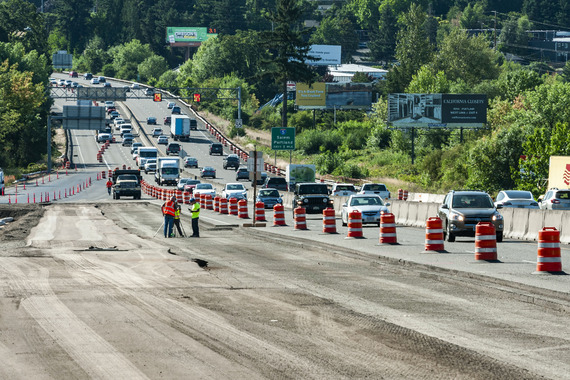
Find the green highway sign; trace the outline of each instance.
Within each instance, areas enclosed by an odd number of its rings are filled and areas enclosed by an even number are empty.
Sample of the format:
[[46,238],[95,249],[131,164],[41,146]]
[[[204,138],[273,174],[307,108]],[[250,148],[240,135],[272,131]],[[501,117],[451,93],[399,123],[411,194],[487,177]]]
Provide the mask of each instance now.
[[271,144],[272,150],[295,150],[295,128],[290,128],[272,127],[272,137]]

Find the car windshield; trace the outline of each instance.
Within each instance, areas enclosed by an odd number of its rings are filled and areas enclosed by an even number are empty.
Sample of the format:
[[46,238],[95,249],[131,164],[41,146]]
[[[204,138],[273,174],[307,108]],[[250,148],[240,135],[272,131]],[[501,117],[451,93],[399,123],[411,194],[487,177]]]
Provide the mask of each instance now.
[[138,179],[136,175],[133,175],[125,174],[123,175],[119,175],[117,178],[117,180],[126,181],[138,181]]
[[466,194],[464,195],[458,195],[454,196],[452,208],[492,208],[494,207],[491,201],[489,196],[485,194]]
[[190,179],[186,178],[182,178],[180,179],[179,180],[179,184],[183,184],[187,183]]
[[208,172],[212,172],[215,170],[211,167],[205,167],[203,170],[203,171]]
[[366,184],[364,185],[363,186],[363,190],[372,191],[387,191],[386,186],[382,184]]
[[243,185],[239,184],[228,184],[227,186],[227,190],[242,190],[244,189]]
[[353,185],[339,185],[336,187],[336,191],[354,191],[355,189]]
[[327,186],[323,184],[324,185],[318,184],[314,184],[316,185],[310,185],[300,186],[299,189],[299,193],[302,194],[326,194],[328,193]]
[[179,169],[177,168],[163,168],[162,171],[163,174],[168,175],[174,175],[179,173]]
[[188,185],[195,185],[201,183],[199,182],[201,181],[192,179],[190,180],[189,180],[185,183]]
[[360,206],[377,205],[381,205],[383,204],[381,199],[377,197],[353,197],[350,202],[350,206]]
[[196,187],[196,189],[213,189],[212,185],[210,184],[198,184]]
[[277,190],[260,190],[259,195],[261,197],[279,197],[279,194]]
[[566,200],[570,199],[570,191],[557,191],[556,194],[555,198],[559,199],[563,199]]
[[527,191],[505,191],[505,193],[509,198],[514,199],[533,199],[533,197],[531,193]]

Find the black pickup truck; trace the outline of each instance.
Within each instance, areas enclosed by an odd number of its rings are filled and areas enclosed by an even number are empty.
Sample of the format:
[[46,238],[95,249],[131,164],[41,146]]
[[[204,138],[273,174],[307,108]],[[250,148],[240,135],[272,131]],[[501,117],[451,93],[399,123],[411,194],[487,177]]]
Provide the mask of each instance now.
[[131,196],[135,199],[141,199],[141,177],[140,170],[136,169],[114,169],[112,177],[113,187],[113,199],[120,199],[121,196]]

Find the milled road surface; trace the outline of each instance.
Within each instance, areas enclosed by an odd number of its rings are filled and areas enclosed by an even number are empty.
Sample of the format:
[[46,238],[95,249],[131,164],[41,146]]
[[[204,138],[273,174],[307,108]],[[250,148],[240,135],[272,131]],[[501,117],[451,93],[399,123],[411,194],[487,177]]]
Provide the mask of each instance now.
[[[570,350],[568,312],[533,303],[533,294],[516,295],[504,284],[501,289],[464,278],[370,259],[348,250],[302,241],[287,241],[250,228],[226,229],[203,225],[200,239],[163,239],[161,232],[154,236],[162,221],[155,204],[128,201],[115,203],[34,205],[30,214],[24,205],[15,223],[1,230],[0,281],[0,378],[19,379],[375,379],[570,379]],[[45,213],[31,232],[43,209]]]

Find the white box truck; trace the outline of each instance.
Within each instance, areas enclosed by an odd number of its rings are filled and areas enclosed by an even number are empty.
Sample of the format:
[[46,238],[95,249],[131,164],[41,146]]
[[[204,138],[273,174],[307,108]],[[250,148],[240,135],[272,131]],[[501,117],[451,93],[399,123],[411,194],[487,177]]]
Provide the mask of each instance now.
[[175,115],[177,114],[171,116],[171,137],[176,141],[180,140],[181,141],[188,141],[190,137],[190,118],[186,115]]
[[149,159],[156,159],[158,156],[158,149],[154,147],[139,147],[138,150],[138,155],[136,159],[138,164],[139,168],[144,169],[145,162]]
[[162,157],[158,157],[157,162],[155,176],[155,182],[160,186],[165,185],[177,185],[180,173],[180,161],[178,158]]

